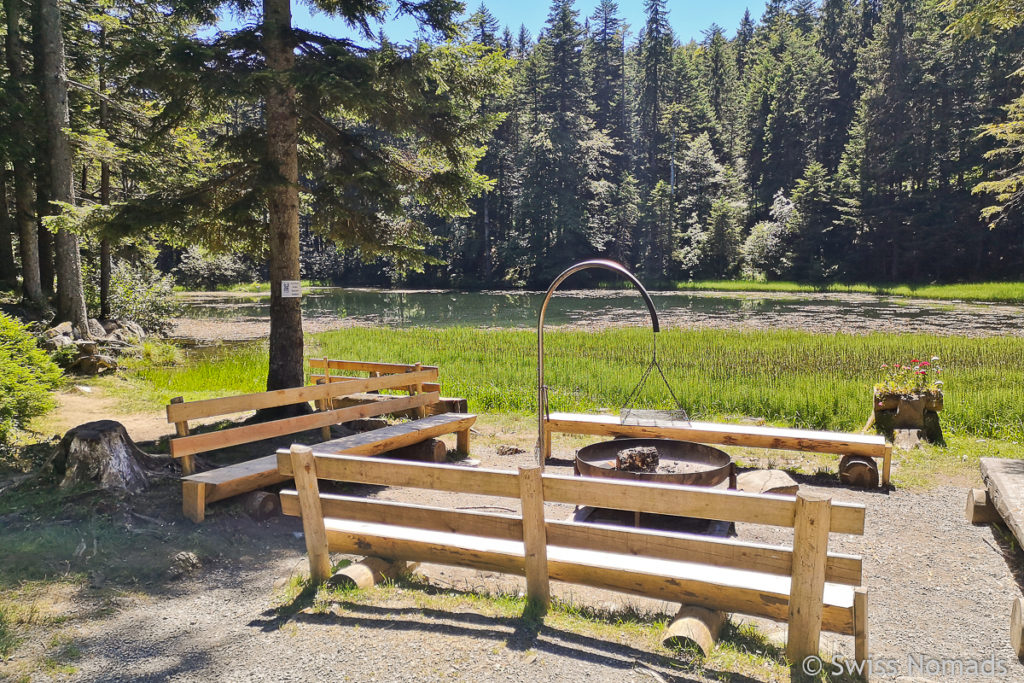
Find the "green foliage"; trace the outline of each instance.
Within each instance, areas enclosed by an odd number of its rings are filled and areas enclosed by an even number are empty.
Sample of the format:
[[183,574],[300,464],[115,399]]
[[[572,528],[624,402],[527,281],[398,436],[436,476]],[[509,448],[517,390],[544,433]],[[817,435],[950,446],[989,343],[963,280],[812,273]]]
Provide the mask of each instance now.
[[210,291],[237,284],[255,281],[256,273],[252,263],[240,255],[233,253],[211,253],[193,244],[182,254],[180,262],[173,272],[176,283],[190,290]]
[[[171,278],[160,273],[152,262],[144,259],[135,262],[119,259],[113,263],[110,275],[108,304],[111,317],[116,320],[134,321],[147,331],[165,332],[171,324],[170,320],[179,312],[173,294],[173,282]],[[86,274],[85,291],[87,306],[91,317],[98,317],[100,309],[99,271],[91,268]]]
[[38,347],[34,338],[25,327],[9,316],[0,313],[0,449],[9,446],[16,430],[23,428],[30,419],[43,414],[55,405],[50,393],[61,381],[61,371],[46,353]]

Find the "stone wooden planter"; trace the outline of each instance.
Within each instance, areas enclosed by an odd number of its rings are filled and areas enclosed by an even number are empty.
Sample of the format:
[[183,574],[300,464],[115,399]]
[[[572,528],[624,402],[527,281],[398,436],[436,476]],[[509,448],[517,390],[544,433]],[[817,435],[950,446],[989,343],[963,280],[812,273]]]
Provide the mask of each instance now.
[[[874,423],[878,431],[884,433],[899,446],[901,439],[911,447],[919,437],[934,443],[942,443],[943,439],[937,413],[943,409],[943,394],[939,392],[930,392],[921,394],[901,395],[873,395]],[[912,431],[911,436],[901,432]]]

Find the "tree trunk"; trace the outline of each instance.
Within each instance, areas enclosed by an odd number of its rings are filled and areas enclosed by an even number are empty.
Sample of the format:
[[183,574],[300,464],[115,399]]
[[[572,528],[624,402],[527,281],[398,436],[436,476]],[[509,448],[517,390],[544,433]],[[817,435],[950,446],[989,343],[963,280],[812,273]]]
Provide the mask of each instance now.
[[[11,149],[14,172],[14,209],[15,223],[19,236],[19,248],[22,264],[22,286],[25,299],[30,303],[42,309],[46,304],[41,281],[37,233],[34,221],[32,201],[32,174],[30,144],[31,138],[27,129],[27,117],[16,115],[10,118],[11,138],[21,147]],[[7,19],[6,55],[9,72],[9,85],[13,99],[21,103],[28,102],[24,92],[25,76],[24,54],[20,38],[20,0],[5,0]]]
[[[39,0],[39,34],[41,42],[43,87],[42,92],[50,157],[51,200],[74,204],[74,195],[72,160],[68,130],[70,125],[69,116],[65,54],[58,0]],[[80,335],[86,339],[91,338],[85,304],[78,239],[75,235],[65,230],[58,230],[54,239],[57,276],[57,316],[59,320],[67,320],[77,327]]]
[[[110,319],[109,291],[112,262],[110,241],[106,237],[101,237],[100,244],[100,284],[99,288],[100,308],[100,318],[105,321]],[[110,204],[110,169],[109,162],[105,160],[101,162],[100,177],[100,204],[105,206]],[[105,28],[101,27],[100,34],[100,55],[98,69],[99,81],[98,85],[101,93],[106,93],[105,71],[106,39]],[[101,97],[99,101],[99,116],[101,129],[107,132],[108,122],[108,109],[105,97]]]
[[13,223],[10,218],[7,196],[7,172],[5,164],[0,164],[0,283],[13,288],[17,286],[17,268],[14,258],[11,228]]
[[271,189],[268,205],[269,223],[269,269],[271,288],[268,390],[299,386],[303,383],[303,343],[301,298],[282,298],[282,281],[300,279],[299,248],[299,219],[297,125],[294,88],[289,81],[294,63],[290,0],[263,0],[263,44],[267,64],[272,73],[266,96],[267,161],[276,178],[276,186]]

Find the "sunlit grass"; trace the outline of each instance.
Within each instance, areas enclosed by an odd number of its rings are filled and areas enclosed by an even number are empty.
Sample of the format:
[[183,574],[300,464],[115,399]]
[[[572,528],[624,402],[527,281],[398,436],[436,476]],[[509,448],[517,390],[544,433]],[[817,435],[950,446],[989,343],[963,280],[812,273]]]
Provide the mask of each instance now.
[[[871,387],[880,377],[879,365],[913,358],[939,356],[944,369],[946,397],[942,421],[946,431],[991,438],[1024,439],[1024,339],[1013,337],[972,338],[926,335],[822,335],[796,331],[667,330],[659,334],[659,356],[669,381],[691,417],[753,416],[771,423],[818,429],[858,430],[871,412]],[[467,397],[471,411],[533,414],[536,410],[536,335],[531,331],[417,328],[408,329],[352,328],[309,336],[306,353],[310,356],[439,365],[444,395]],[[551,331],[546,336],[546,382],[550,388],[551,409],[567,411],[619,410],[633,389],[650,359],[652,334],[647,330],[626,328],[597,331]],[[139,391],[154,405],[164,404],[173,396],[183,395],[188,400],[264,390],[267,367],[266,344],[254,343],[201,352],[187,352],[183,364],[172,366],[140,365],[132,369]],[[668,388],[652,377],[635,407],[658,408],[672,407]]]
[[861,293],[934,299],[964,300],[1015,303],[1024,302],[1024,282],[994,282],[963,284],[923,285],[853,284],[823,284],[819,285],[793,282],[768,282],[741,280],[707,280],[703,281],[685,281],[673,283],[672,288],[679,290],[712,291],[812,293],[816,292]]

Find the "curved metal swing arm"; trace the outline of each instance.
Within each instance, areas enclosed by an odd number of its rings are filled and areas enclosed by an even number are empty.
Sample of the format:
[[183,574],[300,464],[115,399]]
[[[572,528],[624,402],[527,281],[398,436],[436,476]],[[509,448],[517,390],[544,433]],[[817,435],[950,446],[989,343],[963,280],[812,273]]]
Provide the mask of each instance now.
[[645,287],[630,271],[617,262],[606,259],[592,259],[574,264],[566,269],[554,279],[547,291],[539,312],[538,327],[538,359],[537,363],[538,381],[538,427],[539,431],[537,453],[539,465],[543,466],[545,453],[545,421],[548,414],[548,407],[546,387],[544,383],[544,323],[547,306],[556,289],[570,276],[580,271],[595,268],[608,270],[620,274],[631,282],[635,286],[647,305],[651,317],[653,332],[658,333],[661,329],[653,301]]

